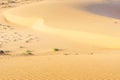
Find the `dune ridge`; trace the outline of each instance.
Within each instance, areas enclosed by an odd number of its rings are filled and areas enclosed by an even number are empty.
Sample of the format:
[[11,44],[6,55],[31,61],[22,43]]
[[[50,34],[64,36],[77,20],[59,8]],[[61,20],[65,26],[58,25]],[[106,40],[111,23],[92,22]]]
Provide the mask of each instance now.
[[[59,28],[47,25],[45,21],[44,23],[44,17],[43,20],[41,16],[40,18],[38,17],[39,18],[35,17],[28,17],[11,14],[13,13],[11,12],[15,10],[13,9],[14,10],[9,10],[4,13],[4,15],[7,20],[7,21],[17,24],[24,26],[31,27],[42,32],[44,32],[54,35],[62,36],[69,39],[73,41],[75,41],[79,43],[86,43],[92,45],[99,46],[97,47],[107,48],[120,49],[120,38],[118,37],[111,36],[106,34],[99,34],[92,32],[94,33],[90,32],[87,32],[79,30],[80,31],[76,30],[63,29],[59,29]],[[66,5],[67,7],[67,4]]]
[[[15,4],[15,6],[21,6],[19,7],[15,7],[10,9],[10,7],[2,8],[0,10],[0,46],[0,50],[6,51],[9,53],[6,55],[0,55],[0,80],[120,80],[120,42],[120,26],[119,13],[116,13],[120,9],[117,8],[115,14],[117,14],[117,16],[110,12],[114,11],[115,8],[109,8],[109,6],[106,6],[106,1],[108,5],[115,4],[117,0],[41,0],[37,0],[42,2],[34,3],[33,4],[34,0],[20,0],[22,3]],[[27,1],[32,4],[22,5],[27,4],[23,1]],[[101,14],[101,9],[104,14]],[[112,1],[110,4],[107,2]],[[115,5],[111,6],[112,7]]]
[[12,22],[10,23],[15,23],[19,25],[27,26],[31,26],[37,19],[26,17],[27,18],[20,16],[19,16],[8,14],[8,12],[5,12],[4,14],[7,21]]
[[[41,22],[41,19],[37,21],[32,27],[37,30],[41,30],[39,31],[44,32],[51,34],[62,36],[70,39],[71,40],[75,41],[79,43],[79,42],[82,43],[86,43],[97,46],[105,48],[115,48],[119,49],[120,47],[120,42],[119,44],[120,38],[119,37],[115,37],[107,35],[98,34],[86,32],[80,31],[71,30],[67,30],[55,28],[50,27],[46,25],[45,26],[43,19]],[[103,43],[105,44],[102,44]]]

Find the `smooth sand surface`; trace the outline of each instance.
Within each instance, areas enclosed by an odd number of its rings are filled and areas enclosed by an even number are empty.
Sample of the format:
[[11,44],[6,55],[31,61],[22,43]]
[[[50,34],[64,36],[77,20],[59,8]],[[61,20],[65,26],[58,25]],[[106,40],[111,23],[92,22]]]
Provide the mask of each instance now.
[[54,56],[31,56],[25,57],[27,56],[21,57],[5,57],[4,55],[4,58],[0,57],[1,58],[0,63],[1,64],[0,68],[2,68],[0,72],[0,80],[37,80],[41,80],[39,79],[46,80],[119,80],[120,78],[119,73],[120,75],[120,68],[119,70],[120,65],[119,63],[120,59],[120,55],[110,54],[106,55],[102,54],[98,54],[98,55],[68,55],[58,56],[54,55]]
[[[115,0],[113,4],[108,2],[99,0],[97,4],[95,1],[96,0],[91,0],[91,2],[87,1],[81,1],[77,0],[73,2],[73,0],[69,1],[52,1],[47,0],[34,4],[32,4],[24,6],[9,10],[4,13],[6,19],[10,22],[21,25],[34,28],[34,29],[39,30],[46,33],[61,36],[67,38],[72,41],[78,42],[78,44],[83,43],[91,45],[96,46],[103,48],[108,48],[119,49],[120,47],[120,40],[119,36],[120,34],[119,32],[120,28],[120,24],[114,23],[115,19],[111,16],[109,16],[109,14],[112,15],[112,10],[114,13],[114,8],[117,9],[114,7],[108,10],[110,13],[107,13],[105,8],[110,6],[105,6],[106,3],[106,5],[108,4],[114,6],[119,6],[117,5],[119,4],[115,5]],[[92,14],[92,11],[89,10],[94,9],[93,14],[96,10],[96,14],[100,12],[101,8],[101,6],[99,10],[99,5],[103,6],[101,13],[102,11],[102,13],[107,15],[108,14],[108,16],[103,16]],[[119,16],[119,13],[115,13],[117,14],[116,17]],[[97,7],[97,5],[99,2],[99,4]],[[117,4],[117,1],[116,2]]]
[[[36,2],[32,0],[23,0],[16,3],[12,7],[8,5],[0,5],[0,50],[7,51],[9,55],[0,55],[0,80],[120,80],[120,53],[120,27],[119,4],[120,0],[61,0],[39,0]],[[29,50],[34,55],[28,55]],[[59,51],[54,51],[55,47],[59,49]]]
[[60,56],[32,56],[24,57],[26,56],[16,57],[0,57],[1,58],[0,61],[1,66],[0,67],[1,68],[0,73],[0,80],[37,80],[119,80],[120,78],[119,73],[120,75],[120,68],[119,70],[120,64],[119,65],[120,55],[111,54],[107,55],[97,54],[99,55],[72,55],[64,56],[66,55]]

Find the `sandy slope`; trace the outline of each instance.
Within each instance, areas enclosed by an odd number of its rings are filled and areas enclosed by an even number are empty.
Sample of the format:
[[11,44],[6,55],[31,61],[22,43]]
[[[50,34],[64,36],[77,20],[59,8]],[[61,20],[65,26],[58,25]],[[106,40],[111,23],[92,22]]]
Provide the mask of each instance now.
[[120,78],[119,73],[120,75],[120,68],[119,70],[120,65],[119,63],[120,59],[120,55],[114,54],[108,54],[110,55],[103,54],[100,54],[96,55],[72,55],[64,56],[66,55],[60,56],[32,56],[24,57],[26,56],[16,57],[0,57],[1,58],[0,61],[1,66],[0,67],[1,68],[0,73],[0,80],[37,80],[119,80]]
[[[10,9],[9,8],[5,9],[0,9],[0,49],[6,50],[10,50],[9,55],[0,56],[0,80],[120,80],[120,68],[119,70],[120,64],[120,50],[119,52],[120,46],[120,34],[119,29],[120,31],[119,10],[119,0],[114,1],[112,0],[83,0],[45,0],[38,3],[33,3],[22,6]],[[26,56],[22,54],[27,50],[32,50],[33,56]],[[52,49],[57,48],[63,49],[61,51],[55,52]],[[17,5],[22,5],[18,3]],[[5,15],[5,20],[4,18]]]
[[[7,10],[4,14],[7,20],[13,23],[19,24],[25,26],[32,27],[36,29],[50,34],[62,36],[69,39],[79,43],[83,43],[92,45],[104,48],[110,48],[119,49],[120,47],[120,39],[119,37],[120,33],[119,34],[120,27],[119,29],[120,24],[117,24],[113,22],[117,20],[116,18],[116,20],[111,17],[105,17],[98,15],[94,15],[89,12],[89,11],[87,12],[85,8],[90,5],[93,4],[98,4],[93,0],[91,0],[91,3],[86,1],[77,1],[77,0],[73,2],[69,1],[55,1],[51,1],[47,0],[49,1],[44,1],[39,3],[33,4],[28,5],[16,8],[17,9],[12,9],[8,11]],[[101,2],[98,1],[100,5],[101,4],[105,4],[105,2],[100,0]],[[95,11],[100,10],[98,9],[94,9]],[[114,7],[112,10],[112,7],[110,11],[114,10]],[[106,5],[102,5],[104,6]]]

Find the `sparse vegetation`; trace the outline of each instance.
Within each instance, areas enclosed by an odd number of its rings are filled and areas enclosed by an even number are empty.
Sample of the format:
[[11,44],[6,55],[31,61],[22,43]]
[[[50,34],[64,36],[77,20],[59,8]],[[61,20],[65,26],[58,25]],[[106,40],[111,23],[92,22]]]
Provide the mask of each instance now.
[[31,50],[28,50],[23,53],[25,55],[33,55],[33,54]]
[[4,51],[2,50],[0,50],[0,55],[3,55],[4,53]]
[[54,48],[54,51],[60,51],[60,49],[56,48]]
[[6,50],[7,51],[1,50],[0,51],[0,55],[10,55],[7,53],[10,53],[12,51]]
[[3,52],[7,53],[5,54],[12,52],[8,50],[7,50]]

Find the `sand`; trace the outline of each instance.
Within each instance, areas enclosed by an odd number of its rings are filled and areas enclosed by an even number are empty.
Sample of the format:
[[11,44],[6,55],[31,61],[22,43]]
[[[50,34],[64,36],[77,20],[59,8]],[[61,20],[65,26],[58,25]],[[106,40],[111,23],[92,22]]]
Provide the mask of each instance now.
[[[110,19],[108,16],[108,18],[91,14],[92,12],[91,7],[97,14],[97,11],[100,15],[99,10],[95,5],[96,5],[99,4],[91,0],[91,3],[87,2],[77,1],[73,2],[69,1],[68,2],[58,1],[50,1],[52,2],[47,1],[43,1],[39,3],[28,5],[9,10],[4,13],[5,17],[9,22],[17,24],[24,26],[32,27],[38,30],[42,31],[46,33],[66,37],[64,38],[69,38],[69,39],[79,43],[86,43],[91,45],[100,47],[105,48],[111,48],[118,49],[120,48],[120,44],[119,42],[120,40],[119,35],[120,35],[119,33],[115,34],[116,32],[116,30],[120,30],[119,26],[120,25],[113,22],[110,22],[111,18],[115,15],[110,14],[111,15]],[[98,3],[104,8],[105,7],[110,7],[108,6],[104,6],[106,5],[104,4],[109,5],[113,3],[106,3],[103,1]],[[111,13],[112,11],[115,12],[114,9],[114,4],[113,6],[113,10],[112,7],[110,11],[109,9],[107,10]],[[104,11],[107,9],[101,11],[103,14],[107,14],[109,14]],[[114,14],[117,16],[119,13]],[[100,24],[102,25],[100,26],[96,26]],[[119,4],[115,5],[117,7],[118,5]],[[95,9],[93,8],[94,6],[95,6]],[[90,12],[91,9],[91,13],[88,13]],[[113,28],[116,27],[116,29]],[[86,11],[90,11],[88,12]],[[110,20],[108,20],[109,18]],[[109,30],[109,26],[110,28]],[[112,35],[111,33],[112,31]],[[100,8],[101,10],[101,7]],[[39,9],[36,9],[37,8]]]
[[[1,67],[0,74],[0,80],[58,80],[120,80],[119,72],[120,73],[119,69],[120,43],[120,34],[119,30],[120,30],[119,4],[120,0],[84,0],[86,1],[80,0],[35,0],[36,1],[30,0],[21,0],[23,1],[18,1],[14,3],[10,3],[2,5],[0,5],[0,50],[6,51],[8,55],[0,55],[0,63]],[[59,49],[59,51],[54,51],[55,47]],[[29,52],[34,55],[28,55]]]
[[116,55],[112,54],[106,55],[99,54],[97,55],[70,55],[64,56],[66,55],[56,56],[35,56],[29,57],[31,56],[25,57],[26,56],[16,57],[1,57],[0,64],[1,64],[0,69],[1,67],[0,76],[1,80],[38,80],[119,80],[120,78],[119,73],[120,75],[120,68],[119,70],[120,64],[119,65],[120,55]]

